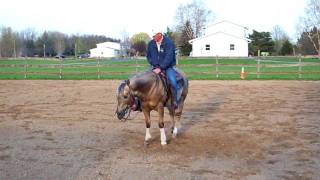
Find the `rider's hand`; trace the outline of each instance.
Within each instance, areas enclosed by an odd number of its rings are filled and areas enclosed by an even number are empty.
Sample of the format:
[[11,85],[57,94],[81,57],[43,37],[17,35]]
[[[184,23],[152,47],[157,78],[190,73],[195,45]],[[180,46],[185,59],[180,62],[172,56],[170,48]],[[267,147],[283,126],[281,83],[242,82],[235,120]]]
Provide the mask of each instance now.
[[156,72],[154,73],[158,74],[162,71],[161,70],[160,68],[156,68],[152,70],[154,71],[152,72]]

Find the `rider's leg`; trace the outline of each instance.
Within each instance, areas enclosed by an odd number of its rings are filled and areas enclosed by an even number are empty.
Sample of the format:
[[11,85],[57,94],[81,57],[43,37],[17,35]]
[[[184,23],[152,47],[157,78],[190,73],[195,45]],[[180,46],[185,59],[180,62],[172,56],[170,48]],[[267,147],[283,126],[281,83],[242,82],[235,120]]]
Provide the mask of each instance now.
[[174,91],[174,98],[175,98],[174,100],[177,105],[179,101],[180,100],[178,96],[178,87],[176,78],[176,74],[174,73],[176,73],[173,68],[168,68],[166,71],[166,75],[169,81],[170,81],[170,85],[173,87]]

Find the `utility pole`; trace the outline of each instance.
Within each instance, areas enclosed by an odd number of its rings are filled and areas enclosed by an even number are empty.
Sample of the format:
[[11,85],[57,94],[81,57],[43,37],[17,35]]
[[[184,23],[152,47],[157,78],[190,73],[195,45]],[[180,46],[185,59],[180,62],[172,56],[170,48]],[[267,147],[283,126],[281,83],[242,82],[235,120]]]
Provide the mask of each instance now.
[[15,39],[13,40],[14,48],[14,54],[13,55],[15,59],[16,57],[16,48]]
[[77,57],[77,43],[75,41],[75,48],[74,52],[75,56],[75,60]]
[[44,43],[43,46],[43,56],[45,60],[46,54],[45,47],[46,49],[46,47]]

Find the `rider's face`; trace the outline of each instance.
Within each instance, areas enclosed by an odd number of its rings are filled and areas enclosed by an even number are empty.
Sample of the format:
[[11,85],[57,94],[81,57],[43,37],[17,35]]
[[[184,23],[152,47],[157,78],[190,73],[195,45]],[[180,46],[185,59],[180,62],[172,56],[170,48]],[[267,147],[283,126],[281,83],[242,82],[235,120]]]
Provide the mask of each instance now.
[[162,40],[162,36],[164,36],[160,33],[157,33],[157,34],[153,36],[153,39],[158,43],[160,43]]

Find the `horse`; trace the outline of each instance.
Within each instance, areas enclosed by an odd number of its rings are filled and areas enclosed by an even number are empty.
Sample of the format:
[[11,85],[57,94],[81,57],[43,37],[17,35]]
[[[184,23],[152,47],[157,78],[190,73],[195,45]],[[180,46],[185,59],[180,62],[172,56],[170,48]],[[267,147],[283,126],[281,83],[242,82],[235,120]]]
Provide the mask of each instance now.
[[182,127],[181,126],[180,120],[183,109],[184,103],[188,93],[188,81],[185,75],[179,70],[175,68],[177,75],[177,82],[180,87],[178,93],[180,96],[180,101],[178,102],[178,106],[174,106],[172,92],[173,92],[164,75],[157,74],[150,70],[137,74],[130,78],[120,83],[117,92],[117,103],[116,114],[119,120],[125,121],[126,114],[130,114],[131,109],[135,111],[139,110],[143,112],[146,126],[145,143],[148,146],[151,135],[149,130],[151,125],[150,116],[150,112],[154,110],[158,112],[159,116],[158,124],[160,131],[160,139],[161,145],[167,145],[167,140],[164,128],[164,111],[165,107],[168,109],[171,121],[172,121],[172,126],[171,130],[173,138],[176,138],[178,134],[178,130]]

